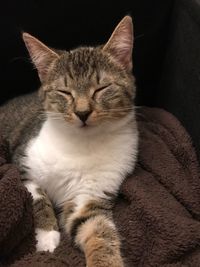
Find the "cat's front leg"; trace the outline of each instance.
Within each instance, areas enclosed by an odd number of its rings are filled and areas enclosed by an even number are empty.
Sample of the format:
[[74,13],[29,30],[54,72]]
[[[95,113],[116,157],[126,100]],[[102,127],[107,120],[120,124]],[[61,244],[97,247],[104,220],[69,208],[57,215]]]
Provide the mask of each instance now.
[[58,245],[60,241],[60,232],[58,231],[58,227],[56,218],[53,209],[52,205],[48,197],[44,191],[33,181],[25,180],[24,184],[27,189],[31,194],[33,198],[33,208],[34,218],[36,238],[37,243],[36,246],[37,251],[46,251],[53,252]]
[[[90,201],[83,207],[79,209],[75,207],[73,212],[72,208],[70,216],[67,210],[66,212],[67,214],[65,228],[68,233],[85,253],[86,263],[87,267],[124,267],[123,259],[122,259],[120,251],[120,241],[118,233],[112,219],[111,212],[109,204],[104,201],[94,201]],[[68,203],[66,207],[69,207]]]
[[80,226],[77,232],[76,241],[81,247],[85,254],[86,262],[88,267],[124,267],[123,260],[120,253],[120,243],[118,235],[115,226],[112,221],[112,220],[103,215],[99,215],[86,221],[85,223]]

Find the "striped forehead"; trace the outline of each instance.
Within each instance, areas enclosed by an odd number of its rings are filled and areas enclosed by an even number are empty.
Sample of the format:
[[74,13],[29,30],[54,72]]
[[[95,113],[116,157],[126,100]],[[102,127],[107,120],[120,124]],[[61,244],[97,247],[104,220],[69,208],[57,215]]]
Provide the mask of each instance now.
[[83,48],[81,49],[80,49],[69,52],[68,59],[68,72],[67,74],[73,79],[78,79],[89,78],[94,75],[95,72],[98,72],[98,68],[97,59],[93,48]]

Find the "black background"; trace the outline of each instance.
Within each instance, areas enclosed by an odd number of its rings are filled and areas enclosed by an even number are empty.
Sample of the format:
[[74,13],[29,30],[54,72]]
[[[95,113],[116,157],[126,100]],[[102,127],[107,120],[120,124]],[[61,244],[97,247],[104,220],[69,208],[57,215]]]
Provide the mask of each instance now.
[[153,0],[149,1],[145,0],[119,1],[85,1],[59,0],[55,1],[45,0],[7,0],[0,3],[0,31],[1,35],[0,52],[0,83],[1,87],[0,98],[1,103],[11,97],[37,89],[39,82],[36,72],[29,62],[27,52],[21,38],[21,31],[27,31],[51,47],[69,49],[81,45],[90,45],[103,43],[107,40],[117,24],[126,14],[131,14],[134,20],[135,36],[135,46],[133,58],[134,62],[134,73],[137,79],[139,103],[153,105],[154,103],[153,94],[157,87],[166,46],[166,41],[169,21],[173,0]]

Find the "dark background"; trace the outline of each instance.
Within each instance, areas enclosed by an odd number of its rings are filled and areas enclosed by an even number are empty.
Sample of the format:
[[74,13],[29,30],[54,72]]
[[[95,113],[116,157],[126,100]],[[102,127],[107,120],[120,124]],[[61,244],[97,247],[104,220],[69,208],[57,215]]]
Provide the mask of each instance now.
[[144,105],[161,107],[173,113],[183,124],[191,135],[200,159],[200,125],[199,121],[200,107],[200,0],[156,0],[90,1],[75,1],[59,0],[55,1],[45,0],[8,0],[0,3],[0,32],[1,36],[0,49],[0,104],[15,96],[38,89],[39,80],[35,71],[29,61],[27,52],[21,38],[21,31],[27,31],[51,47],[66,49],[70,49],[79,45],[93,45],[103,43],[107,40],[117,24],[126,14],[131,14],[134,20],[135,36],[134,54],[133,52],[134,71],[137,81],[137,105]]
[[[0,14],[0,31],[1,35],[0,54],[0,66],[1,82],[4,86],[1,92],[1,101],[14,96],[37,88],[39,83],[36,72],[29,62],[27,52],[21,38],[21,31],[27,31],[51,47],[69,49],[81,45],[90,45],[103,43],[107,41],[118,22],[127,14],[132,15],[134,20],[135,35],[134,64],[134,72],[137,78],[139,90],[138,95],[145,94],[145,102],[152,103],[152,92],[157,86],[166,45],[166,41],[169,21],[173,0],[153,0],[149,1],[145,0],[119,1],[75,1],[59,0],[55,1],[45,0],[9,0],[1,3]],[[142,89],[143,93],[139,93]]]

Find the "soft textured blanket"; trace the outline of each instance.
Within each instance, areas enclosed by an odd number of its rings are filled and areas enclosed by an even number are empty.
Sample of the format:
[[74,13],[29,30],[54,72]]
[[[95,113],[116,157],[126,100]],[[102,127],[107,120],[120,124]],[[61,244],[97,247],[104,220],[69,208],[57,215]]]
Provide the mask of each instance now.
[[[185,266],[200,267],[200,173],[195,153],[188,135],[177,119],[170,114],[160,109],[150,108],[140,108],[138,112],[138,117],[140,136],[140,140],[138,164],[134,173],[126,179],[120,189],[119,195],[114,210],[114,219],[121,235],[122,245],[122,251],[127,267],[143,266],[148,267],[152,266],[175,267]],[[34,226],[32,212],[31,197],[21,183],[18,171],[12,164],[8,164],[9,158],[5,142],[0,139],[0,266],[24,267],[22,266],[54,267],[85,267],[84,257],[81,251],[70,243],[66,235],[62,234],[62,239],[60,244],[53,254],[45,252],[35,253]]]

